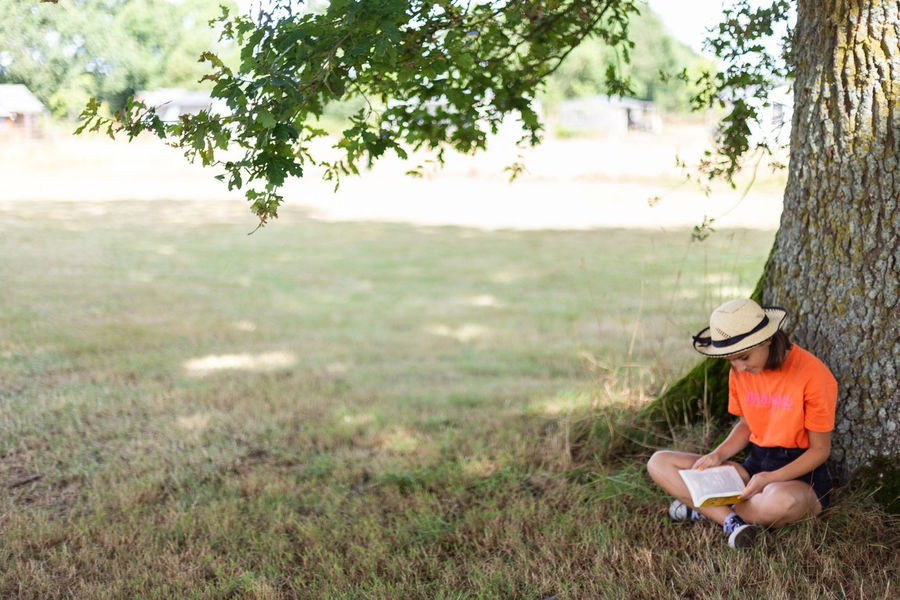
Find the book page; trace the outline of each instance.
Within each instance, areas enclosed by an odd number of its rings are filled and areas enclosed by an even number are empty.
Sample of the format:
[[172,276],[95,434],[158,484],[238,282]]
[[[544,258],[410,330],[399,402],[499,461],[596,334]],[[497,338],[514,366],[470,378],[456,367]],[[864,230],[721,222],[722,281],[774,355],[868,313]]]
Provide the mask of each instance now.
[[707,498],[714,497],[737,496],[741,494],[745,485],[737,471],[733,466],[728,465],[700,470],[691,469],[687,470],[680,470],[679,473],[690,491],[694,505],[699,507]]

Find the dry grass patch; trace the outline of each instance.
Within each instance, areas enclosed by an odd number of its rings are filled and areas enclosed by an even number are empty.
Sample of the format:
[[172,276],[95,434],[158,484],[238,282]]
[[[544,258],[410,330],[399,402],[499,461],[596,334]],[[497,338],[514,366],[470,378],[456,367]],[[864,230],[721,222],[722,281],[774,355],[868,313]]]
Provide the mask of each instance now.
[[[752,288],[771,241],[771,232],[726,232],[697,248],[684,232],[496,232],[365,223],[329,224],[290,219],[248,237],[244,228],[199,221],[180,229],[167,220],[181,208],[176,201],[109,203],[102,214],[63,202],[7,206],[0,224],[0,328],[0,597],[18,600],[65,598],[372,598],[586,598],[887,597],[898,577],[896,523],[859,495],[845,494],[823,518],[775,533],[750,554],[734,554],[711,527],[679,528],[665,522],[665,501],[642,472],[650,447],[626,456],[575,444],[574,430],[582,417],[608,425],[607,451],[633,410],[694,361],[682,339],[719,299],[715,286]],[[700,447],[707,432],[700,428],[675,440],[654,438],[648,444]],[[702,298],[684,304],[684,291],[700,289]]]

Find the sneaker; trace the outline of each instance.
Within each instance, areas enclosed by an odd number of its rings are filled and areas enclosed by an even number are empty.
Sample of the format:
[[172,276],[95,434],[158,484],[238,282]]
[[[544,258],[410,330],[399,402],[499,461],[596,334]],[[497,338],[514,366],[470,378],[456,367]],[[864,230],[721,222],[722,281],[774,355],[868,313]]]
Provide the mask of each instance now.
[[701,514],[679,500],[673,500],[669,506],[668,513],[672,521],[679,522],[689,522],[705,518]]
[[759,525],[745,523],[734,528],[730,533],[728,539],[728,545],[733,548],[738,549],[745,549],[754,546],[761,529]]
[[732,512],[725,520],[723,524],[723,531],[728,537],[728,545],[733,548],[739,549],[752,547],[755,543],[758,535],[761,530],[760,526],[753,524],[748,524],[740,517],[736,513]]

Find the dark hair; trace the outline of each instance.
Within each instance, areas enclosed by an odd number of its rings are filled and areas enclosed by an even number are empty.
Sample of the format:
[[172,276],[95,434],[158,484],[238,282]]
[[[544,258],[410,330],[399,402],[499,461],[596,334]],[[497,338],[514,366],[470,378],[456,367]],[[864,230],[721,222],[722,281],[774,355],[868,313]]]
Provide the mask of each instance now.
[[769,370],[777,370],[782,367],[792,346],[792,344],[787,334],[779,328],[771,339],[771,343],[767,360],[764,369]]

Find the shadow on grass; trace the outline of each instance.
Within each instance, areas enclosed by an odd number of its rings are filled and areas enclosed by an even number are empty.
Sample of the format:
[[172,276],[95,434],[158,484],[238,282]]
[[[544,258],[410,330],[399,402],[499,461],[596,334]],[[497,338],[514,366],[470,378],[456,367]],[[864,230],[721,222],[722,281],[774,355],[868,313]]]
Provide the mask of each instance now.
[[[652,395],[680,365],[681,331],[709,314],[703,304],[754,280],[772,240],[770,234],[739,232],[696,255],[683,232],[498,232],[376,224],[285,223],[247,237],[239,226],[203,223],[181,230],[167,222],[135,223],[131,214],[78,214],[43,220],[36,204],[4,238],[6,264],[44,267],[4,270],[0,473],[6,482],[37,473],[43,477],[0,496],[0,597],[31,598],[576,598],[739,597],[739,591],[790,590],[815,598],[846,588],[876,598],[898,571],[888,533],[896,522],[876,523],[864,500],[838,503],[832,516],[785,530],[774,544],[744,557],[729,554],[714,531],[676,529],[664,521],[665,501],[646,478],[642,467],[652,447],[669,441],[652,439],[625,454],[608,452],[630,416],[602,394],[607,380],[619,378]],[[589,449],[575,431],[582,415],[612,436]],[[188,376],[187,360],[220,358],[205,376]],[[262,356],[274,372],[253,371]],[[53,499],[60,489],[75,490],[64,502]],[[290,353],[290,366],[277,362],[275,352]]]

